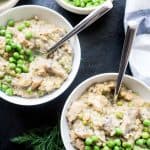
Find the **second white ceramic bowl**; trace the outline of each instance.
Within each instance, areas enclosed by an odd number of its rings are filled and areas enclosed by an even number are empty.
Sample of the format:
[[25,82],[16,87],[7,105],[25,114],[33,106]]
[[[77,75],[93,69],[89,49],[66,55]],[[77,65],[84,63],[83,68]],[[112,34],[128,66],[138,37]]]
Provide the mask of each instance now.
[[[107,74],[102,74],[94,76],[88,79],[83,82],[75,89],[74,90],[69,97],[66,102],[62,112],[61,119],[61,134],[64,145],[66,149],[67,150],[74,150],[76,149],[72,146],[71,141],[69,134],[69,129],[67,121],[66,116],[68,109],[72,103],[74,101],[78,99],[82,94],[85,90],[93,84],[99,82],[103,82],[116,79],[117,78],[117,74],[115,73],[105,73]],[[123,82],[127,87],[140,95],[143,99],[148,100],[150,101],[150,88],[140,81],[130,76],[126,75],[124,78]]]
[[[51,24],[53,24],[59,27],[65,28],[67,32],[71,30],[72,30],[73,27],[71,25],[65,18],[53,10],[50,9],[45,7],[33,5],[26,5],[24,6],[16,7],[4,12],[5,13],[0,14],[0,24],[5,25],[9,19],[13,19],[16,21],[20,20],[29,19],[35,16],[37,16],[41,19]],[[73,49],[73,54],[74,56],[73,61],[72,70],[68,78],[59,89],[49,94],[39,98],[28,99],[15,96],[8,96],[4,93],[0,91],[0,97],[12,103],[20,105],[28,105],[26,106],[42,104],[43,103],[54,100],[57,97],[63,93],[70,85],[74,79],[78,71],[80,64],[81,53],[80,44],[77,36],[75,36],[69,40]]]
[[68,2],[65,1],[67,0],[56,0],[56,1],[60,6],[69,11],[74,13],[82,15],[86,15],[93,11],[94,10],[99,7],[100,8],[104,6],[108,6],[112,5],[112,1],[114,0],[105,0],[107,1],[102,4],[98,6],[88,7],[84,8],[80,7],[77,7],[73,5],[68,3]]

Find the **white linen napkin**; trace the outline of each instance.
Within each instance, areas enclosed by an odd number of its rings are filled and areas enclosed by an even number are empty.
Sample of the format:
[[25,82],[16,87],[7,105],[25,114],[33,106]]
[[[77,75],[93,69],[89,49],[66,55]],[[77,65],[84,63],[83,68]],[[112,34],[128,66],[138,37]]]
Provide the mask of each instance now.
[[135,77],[143,81],[150,86],[150,0],[126,0],[126,6],[124,24],[126,29],[127,22],[130,21],[134,20],[138,22],[139,23],[139,27],[138,29],[136,38],[134,42],[133,47],[129,61],[130,67],[132,72]]

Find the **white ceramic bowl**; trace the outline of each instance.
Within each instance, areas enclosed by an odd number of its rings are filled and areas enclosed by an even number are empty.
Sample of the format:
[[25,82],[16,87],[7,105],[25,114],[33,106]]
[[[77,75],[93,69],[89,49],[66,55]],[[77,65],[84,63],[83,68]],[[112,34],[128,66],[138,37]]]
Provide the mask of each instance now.
[[10,8],[16,5],[19,0],[0,0],[0,12],[1,12]]
[[[74,101],[80,97],[85,90],[93,84],[98,82],[102,82],[110,80],[116,79],[117,75],[116,73],[105,73],[107,74],[102,74],[94,76],[88,79],[83,82],[75,89],[74,90],[70,95],[66,102],[62,112],[61,119],[61,134],[64,145],[66,149],[67,150],[75,150],[73,146],[71,144],[71,140],[70,140],[68,124],[66,118],[66,114],[68,110],[68,109],[72,103]],[[127,87],[135,92],[137,92],[142,98],[146,100],[150,100],[150,88],[140,81],[130,76],[126,75],[123,82]]]
[[[26,5],[24,6],[16,7],[9,10],[1,14],[0,15],[0,24],[5,25],[8,19],[12,19],[12,18],[17,21],[17,20],[28,19],[36,15],[37,16],[51,24],[56,24],[56,26],[62,27],[66,29],[66,31],[70,31],[73,28],[69,22],[62,16],[53,10],[50,9],[45,7],[39,6],[30,5]],[[81,53],[80,44],[77,36],[73,36],[75,37],[71,38],[70,42],[72,46],[74,55],[73,62],[72,71],[69,76],[68,78],[60,88],[49,94],[45,96],[39,98],[29,99],[13,96],[12,97],[8,96],[4,93],[0,91],[0,97],[12,103],[22,105],[35,105],[44,103],[50,101],[54,99],[60,95],[67,89],[74,79],[78,71],[80,64]]]
[[70,4],[64,0],[56,0],[56,1],[60,6],[69,11],[77,14],[86,15],[88,14],[97,8],[100,7],[100,8],[104,6],[108,6],[112,5],[112,1],[114,0],[105,0],[107,1],[102,4],[98,6],[94,7],[95,6],[86,8],[77,7],[71,4]]

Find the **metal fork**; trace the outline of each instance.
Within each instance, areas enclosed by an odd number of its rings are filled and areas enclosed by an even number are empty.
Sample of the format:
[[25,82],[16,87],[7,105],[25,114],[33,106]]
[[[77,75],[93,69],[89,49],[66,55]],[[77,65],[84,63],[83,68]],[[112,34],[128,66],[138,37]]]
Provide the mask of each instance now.
[[119,69],[119,73],[116,81],[116,85],[114,95],[114,102],[117,101],[118,95],[120,91],[122,84],[123,78],[125,74],[126,69],[128,64],[129,58],[131,51],[133,43],[136,33],[138,26],[139,25],[135,22],[131,21],[128,23],[127,30],[124,43],[122,53]]
[[104,4],[102,8],[101,6],[92,12],[79,23],[68,33],[59,41],[47,51],[46,52],[48,55],[52,53],[57,50],[57,48],[61,46],[63,43],[76,34],[80,33],[82,31],[93,23],[105,14],[114,7],[113,6],[113,5],[111,1],[108,2],[108,4],[107,2],[105,6]]

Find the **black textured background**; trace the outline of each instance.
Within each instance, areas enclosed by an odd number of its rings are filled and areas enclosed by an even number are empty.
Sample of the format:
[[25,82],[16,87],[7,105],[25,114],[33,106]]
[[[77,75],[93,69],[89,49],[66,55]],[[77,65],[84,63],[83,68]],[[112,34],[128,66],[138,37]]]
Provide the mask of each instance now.
[[[61,110],[66,99],[72,90],[81,82],[91,76],[97,74],[107,72],[117,72],[120,59],[121,52],[124,36],[123,24],[123,20],[125,4],[125,0],[114,0],[114,6],[113,10],[106,15],[80,34],[79,37],[81,45],[82,50],[82,54],[81,65],[77,76],[75,80],[68,90],[62,95],[54,101],[42,105],[31,107],[22,107],[8,103],[3,100],[0,100],[0,150],[24,150],[24,146],[19,146],[11,143],[10,138],[21,134],[29,129],[41,127],[45,127],[56,124],[57,121],[60,116]],[[28,4],[39,5],[45,6],[54,9],[60,13],[70,21],[72,25],[76,24],[85,16],[76,15],[66,11],[60,7],[56,4],[55,0],[21,0],[18,5],[24,5]],[[129,68],[126,73],[130,73]]]

